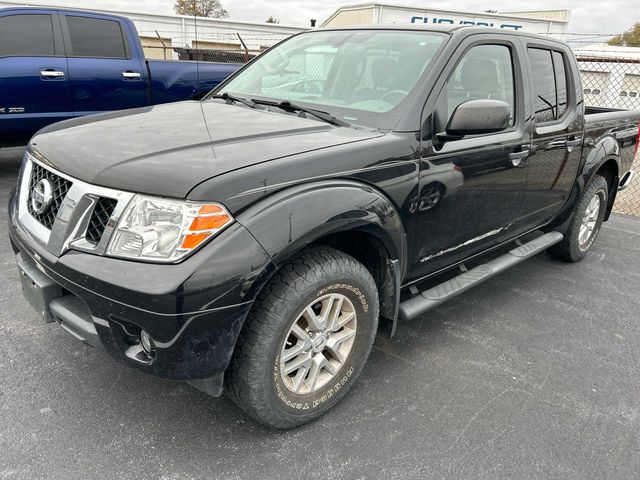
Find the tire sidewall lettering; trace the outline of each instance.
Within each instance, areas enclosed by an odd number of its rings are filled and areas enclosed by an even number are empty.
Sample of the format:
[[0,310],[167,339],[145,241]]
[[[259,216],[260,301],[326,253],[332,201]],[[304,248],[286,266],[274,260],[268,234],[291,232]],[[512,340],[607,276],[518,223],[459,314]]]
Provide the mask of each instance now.
[[[360,353],[360,348],[356,344],[336,377],[329,382],[324,388],[311,394],[303,395],[297,395],[292,392],[284,385],[280,376],[280,353],[276,356],[272,366],[272,379],[276,397],[285,409],[296,412],[312,411],[326,406],[350,381],[357,371],[353,361]],[[320,297],[335,291],[339,291],[351,299],[358,312],[358,325],[357,338],[362,334],[360,327],[365,324],[365,316],[371,315],[371,309],[365,293],[355,285],[343,282],[335,282],[316,291],[316,297]]]
[[346,290],[354,294],[358,299],[365,313],[369,311],[369,305],[367,301],[366,297],[359,288],[349,284],[343,283],[337,283],[328,286],[318,291],[317,296],[320,297],[328,293],[333,290],[337,290],[342,289]]
[[279,366],[279,354],[273,368],[273,378],[277,397],[285,405],[291,409],[301,411],[314,409],[322,405],[333,397],[350,379],[353,375],[355,370],[352,364],[340,379],[332,382],[331,386],[320,394],[316,393],[316,398],[308,399],[301,401],[290,398],[291,393],[287,388],[283,386],[280,379]]

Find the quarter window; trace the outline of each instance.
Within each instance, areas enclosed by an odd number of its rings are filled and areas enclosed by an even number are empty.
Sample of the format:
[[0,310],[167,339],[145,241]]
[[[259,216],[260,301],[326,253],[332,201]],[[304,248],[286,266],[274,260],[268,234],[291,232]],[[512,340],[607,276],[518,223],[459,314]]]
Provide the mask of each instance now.
[[567,79],[563,55],[555,50],[552,54],[556,81],[557,101],[557,117],[560,118],[567,109],[567,91],[568,93]]
[[493,99],[505,101],[511,108],[511,126],[514,121],[514,80],[511,51],[506,45],[480,45],[470,49],[461,60],[450,78],[446,87],[448,119],[457,106],[466,101],[478,99]]
[[27,14],[23,15],[13,15],[0,17],[0,57],[5,56],[52,56],[55,54],[54,45],[54,38],[52,21],[50,15],[42,14]]
[[101,58],[126,58],[126,52],[123,34],[119,22],[115,21],[76,16],[66,16],[73,56]]
[[[534,113],[536,122],[541,123],[556,120],[562,117],[567,109],[568,101],[568,87],[564,56],[559,52],[536,48],[528,48],[528,54],[531,66],[534,92]],[[597,95],[600,91],[592,90],[588,93]]]

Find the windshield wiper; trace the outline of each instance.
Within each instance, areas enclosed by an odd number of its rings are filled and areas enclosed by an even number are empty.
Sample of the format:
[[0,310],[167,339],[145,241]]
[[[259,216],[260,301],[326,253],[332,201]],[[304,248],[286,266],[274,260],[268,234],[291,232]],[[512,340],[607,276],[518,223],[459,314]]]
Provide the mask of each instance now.
[[213,94],[208,96],[207,98],[220,99],[226,100],[229,103],[241,103],[251,108],[257,108],[256,102],[240,97],[236,97],[225,92],[221,94]]
[[252,103],[264,105],[273,106],[289,111],[297,111],[312,115],[326,122],[337,126],[346,127],[350,127],[350,124],[344,121],[339,119],[327,112],[322,111],[305,107],[286,101],[275,101],[256,99],[251,99]]

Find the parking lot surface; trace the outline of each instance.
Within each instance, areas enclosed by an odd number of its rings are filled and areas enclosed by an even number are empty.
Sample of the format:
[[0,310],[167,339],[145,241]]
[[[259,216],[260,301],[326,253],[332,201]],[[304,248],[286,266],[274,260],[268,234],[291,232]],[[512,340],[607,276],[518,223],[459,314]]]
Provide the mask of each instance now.
[[156,478],[161,479],[395,479],[434,478],[628,479],[640,477],[640,218],[614,216],[604,227],[589,257],[579,264],[565,264],[541,254],[410,323],[401,324],[394,340],[379,337],[358,383],[337,407],[317,422],[289,432],[270,432],[244,417],[227,398],[213,399],[186,385],[157,379],[119,365],[106,355],[80,343],[55,324],[41,324],[22,296],[6,228],[6,204],[18,170],[17,154],[0,154],[0,444],[0,479]]

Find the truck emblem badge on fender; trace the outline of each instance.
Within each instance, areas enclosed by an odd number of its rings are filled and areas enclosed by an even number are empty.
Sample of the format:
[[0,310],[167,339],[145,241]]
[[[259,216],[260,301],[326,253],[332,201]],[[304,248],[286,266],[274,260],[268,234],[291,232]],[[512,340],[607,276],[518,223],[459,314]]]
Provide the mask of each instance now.
[[31,205],[34,211],[38,214],[42,214],[50,206],[52,199],[52,187],[50,182],[46,179],[41,179],[33,188],[31,195]]

